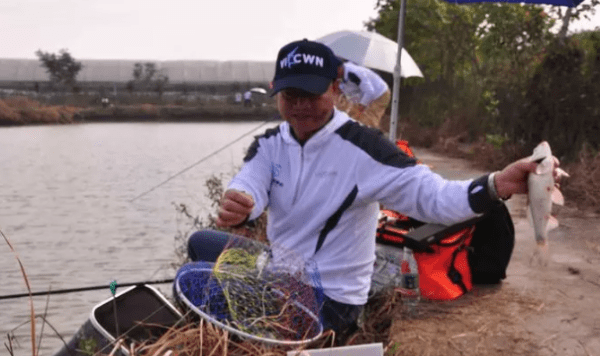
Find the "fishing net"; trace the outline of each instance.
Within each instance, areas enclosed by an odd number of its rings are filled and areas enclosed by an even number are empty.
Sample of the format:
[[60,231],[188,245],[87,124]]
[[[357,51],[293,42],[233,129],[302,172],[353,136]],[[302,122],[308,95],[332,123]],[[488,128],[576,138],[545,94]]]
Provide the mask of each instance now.
[[229,242],[215,263],[195,262],[184,265],[177,273],[174,286],[177,298],[203,318],[237,335],[273,344],[301,345],[317,339],[323,332],[320,317],[320,309],[323,299],[323,295],[318,271],[314,262],[306,262],[296,254],[284,248],[268,247],[256,241],[240,237],[236,237]]

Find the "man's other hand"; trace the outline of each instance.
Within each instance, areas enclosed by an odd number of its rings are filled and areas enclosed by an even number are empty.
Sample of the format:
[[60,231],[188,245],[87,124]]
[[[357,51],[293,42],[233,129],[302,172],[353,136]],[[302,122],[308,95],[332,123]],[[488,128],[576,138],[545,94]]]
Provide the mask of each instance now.
[[221,199],[216,225],[219,227],[227,227],[239,225],[245,221],[251,213],[254,206],[254,202],[252,196],[243,192],[235,190],[227,190]]

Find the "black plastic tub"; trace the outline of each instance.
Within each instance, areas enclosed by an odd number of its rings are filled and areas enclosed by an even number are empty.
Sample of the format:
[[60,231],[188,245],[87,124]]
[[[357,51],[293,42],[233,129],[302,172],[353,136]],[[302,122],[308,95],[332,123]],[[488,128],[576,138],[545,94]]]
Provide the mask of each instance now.
[[125,342],[114,355],[129,356],[129,347],[132,343],[139,344],[143,342],[156,340],[166,332],[168,328],[176,325],[183,318],[178,310],[156,289],[148,285],[138,285],[127,289],[117,295],[98,304],[93,308],[89,318],[66,345],[61,348],[54,356],[83,356],[97,353],[108,354],[113,350],[116,340],[122,337]]

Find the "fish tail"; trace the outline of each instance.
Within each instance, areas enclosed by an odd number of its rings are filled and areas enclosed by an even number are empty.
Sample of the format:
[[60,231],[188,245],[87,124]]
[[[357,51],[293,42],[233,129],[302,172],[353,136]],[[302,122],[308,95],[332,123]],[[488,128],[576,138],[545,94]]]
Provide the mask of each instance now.
[[547,242],[545,241],[542,242],[538,241],[536,248],[530,260],[530,264],[535,264],[544,267],[548,265],[549,257],[549,251]]

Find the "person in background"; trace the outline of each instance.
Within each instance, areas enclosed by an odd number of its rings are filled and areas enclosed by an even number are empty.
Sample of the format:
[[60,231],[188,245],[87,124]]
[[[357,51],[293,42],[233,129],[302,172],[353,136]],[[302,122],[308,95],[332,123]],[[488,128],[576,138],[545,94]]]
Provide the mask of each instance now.
[[380,121],[391,100],[391,93],[387,84],[377,73],[365,67],[350,62],[346,62],[339,68],[340,85],[341,93],[336,104],[337,108],[348,113],[349,116],[362,123],[370,127],[376,128],[380,129]]
[[252,93],[249,89],[248,91],[244,92],[243,96],[244,98],[244,106],[247,107],[251,107],[252,105]]
[[[380,204],[423,222],[451,225],[483,214],[514,194],[527,193],[527,175],[535,170],[536,163],[523,160],[510,164],[503,170],[465,181],[446,180],[399,149],[378,130],[362,125],[334,107],[340,92],[339,61],[330,48],[320,43],[303,40],[286,44],[278,53],[272,91],[283,123],[259,136],[249,148],[241,169],[230,182],[220,201],[216,224],[220,227],[234,227],[258,218],[264,211],[268,210],[267,237],[270,243],[285,247],[316,263],[325,296],[321,309],[323,328],[335,330],[339,344],[357,328],[357,320],[367,300],[375,261],[375,237]],[[205,230],[195,232],[188,240],[188,253],[191,260],[215,261],[227,242],[237,237],[221,231]]]
[[236,92],[234,98],[235,98],[235,102],[236,104],[240,104],[241,106],[242,100],[242,93],[238,92]]

